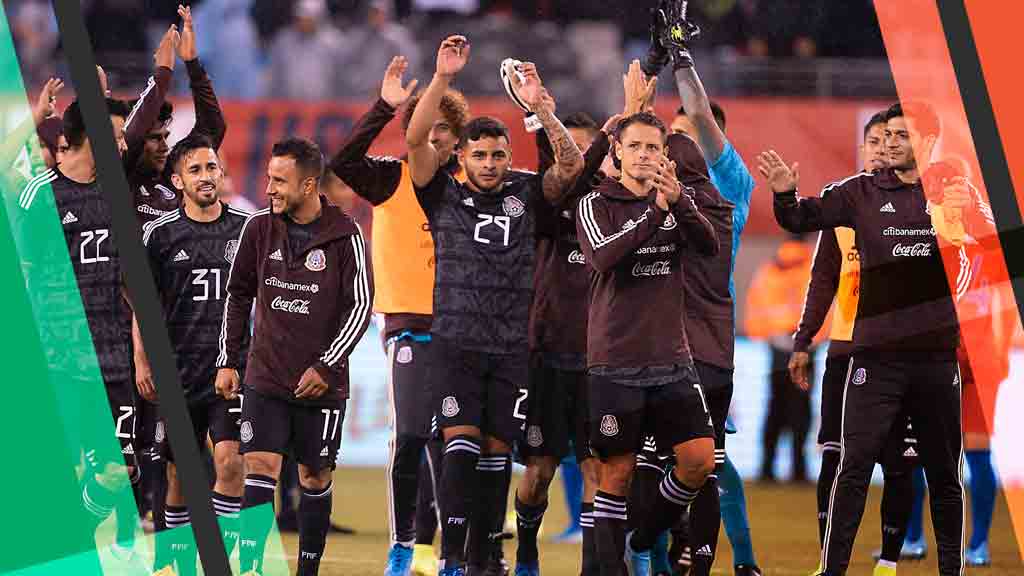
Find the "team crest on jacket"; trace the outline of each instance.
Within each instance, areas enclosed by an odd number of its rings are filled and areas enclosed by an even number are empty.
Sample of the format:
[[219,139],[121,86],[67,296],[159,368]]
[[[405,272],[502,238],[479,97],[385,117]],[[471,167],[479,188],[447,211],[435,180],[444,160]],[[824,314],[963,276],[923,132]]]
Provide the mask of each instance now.
[[305,265],[308,270],[316,272],[323,271],[326,267],[326,256],[322,249],[314,249],[307,254]]
[[243,443],[249,443],[253,438],[253,430],[250,421],[243,421],[240,428],[240,438]]
[[236,238],[235,240],[230,240],[226,243],[225,248],[224,257],[228,263],[233,263],[234,258],[237,252],[239,242]]
[[853,384],[858,386],[863,385],[866,381],[866,370],[863,368],[858,368],[855,372],[852,381]]
[[525,204],[520,200],[514,196],[506,196],[503,201],[503,209],[506,215],[513,218],[521,216],[525,213]]
[[398,350],[396,361],[401,364],[407,364],[411,362],[413,358],[413,352],[411,346],[404,346]]
[[161,185],[157,185],[157,187],[162,193],[163,198],[168,201],[175,200],[177,197],[174,191],[166,187]]
[[442,400],[441,411],[442,415],[447,418],[451,418],[457,415],[460,409],[457,401],[454,396],[447,396]]
[[675,229],[677,225],[677,222],[673,214],[669,213],[666,218],[664,222],[659,228],[663,230],[668,231]]
[[163,442],[165,438],[165,430],[163,421],[159,421],[155,423],[154,436],[154,443],[159,444]]
[[600,424],[600,432],[604,435],[610,437],[616,436],[620,431],[616,416],[607,414],[602,417]]
[[534,448],[540,447],[543,443],[543,437],[541,429],[538,425],[530,425],[527,430],[527,441],[528,445]]

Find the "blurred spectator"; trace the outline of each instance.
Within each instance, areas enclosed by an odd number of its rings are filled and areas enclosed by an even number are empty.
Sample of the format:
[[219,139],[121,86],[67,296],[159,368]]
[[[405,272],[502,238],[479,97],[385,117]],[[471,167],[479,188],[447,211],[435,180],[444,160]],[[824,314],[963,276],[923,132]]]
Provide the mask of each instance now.
[[745,0],[750,11],[750,36],[747,42],[748,55],[755,57],[790,58],[788,57],[812,58],[817,55],[817,40],[822,32],[824,5],[829,4],[813,0]]
[[26,84],[31,85],[40,84],[53,74],[54,51],[57,45],[58,37],[54,16],[50,4],[39,0],[30,0],[12,6],[11,29],[21,70]]
[[337,87],[336,95],[363,98],[370,98],[379,91],[380,77],[392,58],[398,55],[404,55],[410,63],[410,77],[420,77],[424,84],[429,80],[420,76],[423,66],[419,46],[412,34],[402,25],[394,21],[392,3],[388,0],[372,0],[366,11],[366,18],[363,23],[348,30],[343,34],[342,59],[335,65],[344,72]]
[[219,96],[225,98],[256,98],[263,95],[265,88],[265,61],[256,28],[250,16],[253,0],[206,0],[193,12],[197,36],[197,47],[203,64],[214,83]]
[[[759,267],[747,292],[745,326],[748,337],[767,341],[771,348],[770,387],[770,399],[762,434],[763,447],[760,477],[762,481],[775,481],[774,464],[779,436],[787,428],[792,434],[793,482],[802,482],[807,480],[806,463],[803,450],[810,427],[811,415],[810,393],[800,389],[791,382],[788,371],[788,362],[793,348],[792,335],[797,329],[809,283],[813,254],[811,248],[799,238],[793,238],[782,243],[774,258]],[[809,350],[812,361],[807,370],[814,375],[814,348]]]
[[477,13],[480,8],[480,0],[411,0],[411,7],[413,12],[429,14],[436,16],[455,15],[467,16]]
[[320,100],[329,99],[336,95],[339,84],[349,71],[338,65],[343,56],[342,48],[343,42],[341,34],[327,17],[327,8],[324,0],[299,0],[295,7],[295,13],[291,25],[278,33],[271,46],[270,53],[270,75],[268,91],[270,97],[299,100]]

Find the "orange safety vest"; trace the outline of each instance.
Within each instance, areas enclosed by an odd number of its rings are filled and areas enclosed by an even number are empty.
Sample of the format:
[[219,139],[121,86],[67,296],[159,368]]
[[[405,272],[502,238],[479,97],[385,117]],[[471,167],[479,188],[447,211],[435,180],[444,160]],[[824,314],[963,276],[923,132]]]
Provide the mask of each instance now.
[[860,263],[860,256],[855,244],[855,230],[844,227],[834,229],[842,258],[839,282],[835,298],[835,305],[830,334],[830,340],[852,341],[854,325],[857,313],[859,297]]

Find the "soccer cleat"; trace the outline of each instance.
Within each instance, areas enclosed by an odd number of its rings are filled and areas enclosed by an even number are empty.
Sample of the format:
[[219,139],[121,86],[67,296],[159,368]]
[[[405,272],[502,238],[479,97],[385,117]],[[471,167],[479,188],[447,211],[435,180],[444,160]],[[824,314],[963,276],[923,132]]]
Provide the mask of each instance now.
[[967,566],[978,567],[991,566],[991,558],[988,547],[987,542],[985,542],[972,549],[968,549],[965,554],[965,562]]
[[876,564],[873,570],[872,576],[896,576],[896,566],[894,565],[889,566],[880,564]]
[[437,576],[466,576],[466,571],[463,567],[459,566],[454,567],[441,569]]
[[396,543],[392,547],[389,552],[387,565],[383,576],[409,576],[411,568],[413,556],[413,549]]
[[628,576],[651,576],[651,557],[650,550],[644,551],[636,551],[632,548],[631,539],[633,532],[630,532],[626,537],[624,560],[627,567]]
[[438,562],[431,545],[423,544],[415,544],[413,550],[413,555],[411,569],[411,573],[415,576],[435,576],[438,572]]
[[517,576],[540,576],[539,564],[523,564],[517,563],[514,574]]
[[927,543],[923,537],[916,541],[909,541],[905,540],[900,552],[900,558],[904,560],[910,560],[914,561],[919,560],[923,560],[927,555]]
[[735,572],[735,576],[762,576],[762,572],[760,568],[756,565],[747,565],[741,564],[734,567]]

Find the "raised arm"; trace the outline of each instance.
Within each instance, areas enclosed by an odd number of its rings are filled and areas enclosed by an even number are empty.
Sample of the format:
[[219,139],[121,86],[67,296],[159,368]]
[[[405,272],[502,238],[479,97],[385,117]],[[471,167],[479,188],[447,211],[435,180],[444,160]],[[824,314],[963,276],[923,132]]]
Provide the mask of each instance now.
[[442,164],[442,160],[434,147],[429,141],[429,134],[433,125],[440,115],[439,107],[444,94],[456,74],[466,65],[471,47],[464,36],[450,36],[442,42],[437,55],[436,71],[430,83],[422,95],[411,118],[406,134],[406,141],[408,148],[408,158],[413,184],[418,187],[425,187],[432,180]]
[[825,188],[820,198],[798,197],[797,188],[799,181],[798,163],[788,166],[773,149],[758,155],[759,171],[765,177],[774,193],[773,209],[776,220],[783,229],[793,233],[811,232],[843,226],[854,228],[855,196],[843,182],[831,184]]
[[653,189],[648,198],[648,209],[631,227],[617,228],[613,225],[605,201],[597,190],[581,198],[576,217],[577,232],[581,248],[588,262],[599,272],[606,272],[614,268],[621,260],[648,240],[664,222],[669,212],[655,205],[655,193]]
[[223,114],[209,77],[199,61],[191,11],[190,7],[179,6],[178,13],[183,20],[178,49],[178,55],[185,64],[189,77],[195,112],[195,124],[189,135],[201,134],[207,136],[218,150],[224,139],[227,128]]
[[378,205],[388,200],[394,193],[401,179],[402,162],[394,158],[369,156],[368,152],[371,145],[395,115],[397,110],[409,100],[417,84],[413,79],[406,87],[402,87],[402,75],[409,65],[403,56],[393,58],[385,73],[380,97],[369,111],[358,120],[342,146],[330,161],[329,168],[358,195],[374,205]]
[[154,55],[155,65],[154,75],[149,79],[146,86],[125,122],[125,136],[128,149],[124,161],[126,166],[133,167],[142,151],[145,138],[159,114],[171,82],[175,60],[175,51],[180,40],[176,25],[171,25],[163,37]]
[[708,164],[714,164],[720,157],[725,147],[726,138],[724,133],[718,125],[712,113],[709,99],[695,68],[692,66],[677,68],[674,73],[677,88],[688,118],[693,124],[697,132],[697,140],[703,151]]

